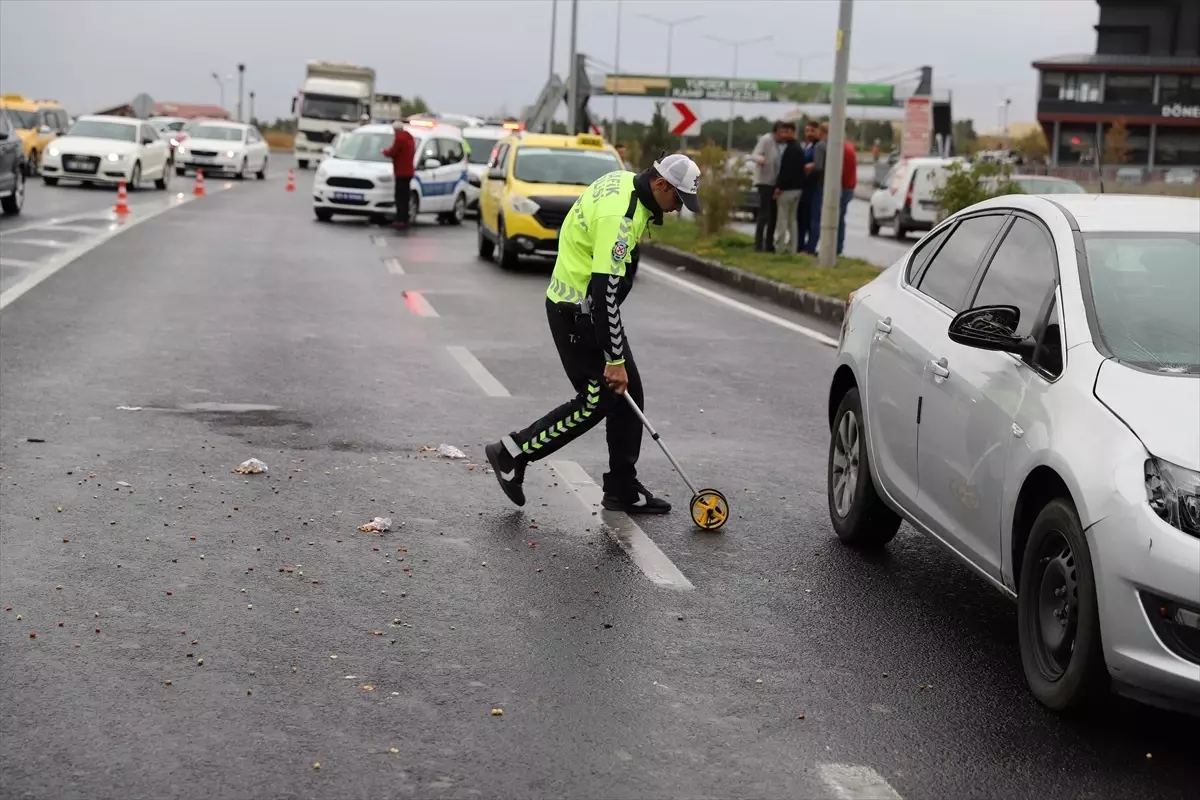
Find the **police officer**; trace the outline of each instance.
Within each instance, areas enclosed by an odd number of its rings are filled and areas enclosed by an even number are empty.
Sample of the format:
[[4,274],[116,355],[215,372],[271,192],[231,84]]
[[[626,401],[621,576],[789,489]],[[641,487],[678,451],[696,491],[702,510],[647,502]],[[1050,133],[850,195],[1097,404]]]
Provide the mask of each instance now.
[[600,177],[575,201],[560,230],[558,255],[547,294],[546,306],[551,334],[564,368],[578,394],[524,429],[512,432],[484,449],[503,491],[518,506],[524,505],[523,479],[527,464],[550,455],[606,418],[610,469],[603,477],[603,505],[606,509],[637,513],[663,514],[671,509],[669,502],[653,496],[637,479],[636,468],[642,437],[641,423],[620,395],[627,391],[640,407],[643,403],[642,383],[626,339],[620,307],[631,288],[637,265],[636,246],[648,224],[662,225],[663,215],[684,206],[698,213],[699,167],[688,157],[674,153],[641,172],[616,171]]

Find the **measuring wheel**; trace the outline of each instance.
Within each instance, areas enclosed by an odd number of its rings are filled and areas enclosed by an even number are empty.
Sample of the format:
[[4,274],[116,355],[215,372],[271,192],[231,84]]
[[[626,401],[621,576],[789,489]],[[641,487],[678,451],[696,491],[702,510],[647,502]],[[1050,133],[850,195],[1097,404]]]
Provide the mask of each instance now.
[[700,528],[706,530],[717,530],[725,524],[729,516],[729,510],[728,501],[722,493],[714,489],[701,489],[692,498],[690,504],[690,511],[693,522]]

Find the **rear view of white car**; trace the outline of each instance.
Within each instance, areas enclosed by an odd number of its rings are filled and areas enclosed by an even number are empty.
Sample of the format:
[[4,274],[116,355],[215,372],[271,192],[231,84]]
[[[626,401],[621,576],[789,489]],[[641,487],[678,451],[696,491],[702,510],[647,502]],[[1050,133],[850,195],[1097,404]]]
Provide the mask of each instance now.
[[878,235],[881,224],[892,227],[895,238],[903,240],[910,231],[930,231],[941,217],[940,206],[933,193],[944,184],[948,167],[956,159],[930,158],[907,158],[898,162],[878,185],[870,200],[868,230],[871,236]]
[[254,174],[261,180],[266,178],[269,158],[269,148],[259,131],[248,124],[215,120],[191,122],[185,129],[189,137],[175,148],[175,174],[182,176],[189,170],[200,169],[207,173],[230,173],[240,180]]
[[79,117],[64,136],[60,136],[46,149],[42,164],[43,179],[46,185],[54,186],[61,180],[73,180],[88,184],[114,184],[125,182],[130,190],[137,190],[144,180],[154,180],[157,189],[167,189],[169,184],[170,150],[167,141],[161,138],[150,123],[135,118],[97,115]]

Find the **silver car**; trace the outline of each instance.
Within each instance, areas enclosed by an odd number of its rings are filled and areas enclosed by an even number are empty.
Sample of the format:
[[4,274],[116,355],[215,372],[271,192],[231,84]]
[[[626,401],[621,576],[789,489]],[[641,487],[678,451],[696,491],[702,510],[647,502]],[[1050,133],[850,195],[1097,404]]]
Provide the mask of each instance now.
[[1066,194],[1049,197],[1014,195],[987,200],[951,217],[848,301],[829,398],[828,504],[835,533],[849,546],[884,547],[903,520],[944,546],[999,591],[1016,600],[1021,664],[1033,695],[1052,710],[1070,709],[1113,689],[1183,711],[1200,708],[1200,199]]

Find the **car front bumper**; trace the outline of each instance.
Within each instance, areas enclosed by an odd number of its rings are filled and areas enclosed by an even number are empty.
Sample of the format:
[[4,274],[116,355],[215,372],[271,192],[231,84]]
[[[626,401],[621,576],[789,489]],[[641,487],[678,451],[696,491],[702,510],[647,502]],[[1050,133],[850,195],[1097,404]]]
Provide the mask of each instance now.
[[395,183],[381,184],[377,182],[371,189],[360,188],[331,187],[323,180],[319,180],[314,183],[312,194],[314,207],[328,209],[339,214],[367,216],[395,213]]
[[43,158],[40,169],[44,177],[57,178],[64,180],[71,180],[94,183],[103,183],[116,184],[122,181],[130,182],[134,160],[130,158],[116,162],[109,161],[105,158],[100,158],[95,172],[71,170],[65,170],[63,166],[64,154],[53,156],[47,154]]
[[1191,711],[1200,710],[1200,541],[1162,521],[1143,498],[1127,497],[1128,502],[1115,507],[1120,510],[1094,523],[1088,532],[1096,580],[1103,644],[1108,668],[1119,689],[1152,702],[1174,708],[1187,705]]
[[527,255],[542,254],[556,254],[558,250],[558,230],[545,227],[533,215],[521,214],[509,210],[504,217],[506,235],[510,247],[516,252]]
[[210,174],[225,173],[236,173],[240,171],[243,162],[246,157],[240,154],[233,157],[222,156],[199,159],[186,150],[182,153],[176,152],[174,156],[174,166],[177,170],[194,171],[198,169]]

